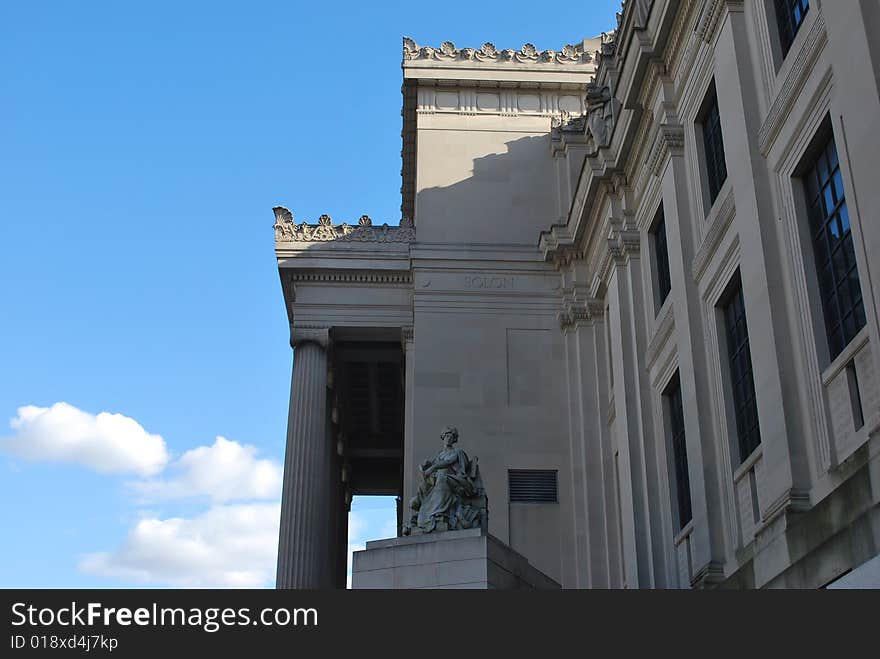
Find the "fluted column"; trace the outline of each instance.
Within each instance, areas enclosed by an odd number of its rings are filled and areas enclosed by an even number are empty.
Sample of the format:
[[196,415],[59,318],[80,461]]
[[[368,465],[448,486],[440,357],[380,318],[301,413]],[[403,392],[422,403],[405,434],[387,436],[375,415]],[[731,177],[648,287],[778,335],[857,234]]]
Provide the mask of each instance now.
[[336,550],[330,544],[335,535],[333,506],[337,503],[332,489],[336,482],[327,482],[335,448],[328,439],[327,424],[327,366],[328,328],[291,328],[291,342],[294,354],[283,485],[277,573],[276,580],[277,588],[332,588],[335,584],[335,576],[329,567],[328,554]]

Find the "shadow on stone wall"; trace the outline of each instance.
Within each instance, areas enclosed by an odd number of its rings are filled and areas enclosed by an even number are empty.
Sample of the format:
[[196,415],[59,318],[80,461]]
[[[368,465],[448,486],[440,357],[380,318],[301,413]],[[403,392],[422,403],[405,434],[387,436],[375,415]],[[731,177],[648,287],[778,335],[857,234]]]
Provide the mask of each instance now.
[[449,185],[431,187],[419,191],[416,196],[416,218],[419,240],[427,242],[537,244],[539,232],[550,226],[556,216],[557,190],[548,134],[531,135],[508,141],[505,152],[490,154],[473,159],[470,177]]

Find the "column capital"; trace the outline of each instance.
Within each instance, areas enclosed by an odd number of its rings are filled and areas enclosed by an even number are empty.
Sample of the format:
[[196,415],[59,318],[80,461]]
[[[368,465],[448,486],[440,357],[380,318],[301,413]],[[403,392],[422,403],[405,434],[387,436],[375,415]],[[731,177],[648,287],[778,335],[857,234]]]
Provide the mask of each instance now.
[[618,264],[625,264],[633,257],[637,258],[640,250],[641,237],[637,228],[632,221],[631,217],[626,216],[622,217],[613,217],[609,218],[606,236],[606,257]]
[[576,330],[583,326],[591,325],[597,321],[603,320],[604,312],[604,305],[602,301],[594,298],[587,298],[581,301],[573,301],[565,304],[563,309],[557,316],[561,329],[565,332],[572,329]]
[[653,175],[659,177],[665,163],[667,155],[680,156],[684,154],[684,128],[679,124],[666,123],[659,126],[651,145],[647,161],[649,169]]
[[317,344],[324,348],[328,348],[330,342],[329,333],[330,327],[326,326],[309,324],[298,324],[296,325],[290,324],[290,344],[293,349],[299,345],[308,342]]

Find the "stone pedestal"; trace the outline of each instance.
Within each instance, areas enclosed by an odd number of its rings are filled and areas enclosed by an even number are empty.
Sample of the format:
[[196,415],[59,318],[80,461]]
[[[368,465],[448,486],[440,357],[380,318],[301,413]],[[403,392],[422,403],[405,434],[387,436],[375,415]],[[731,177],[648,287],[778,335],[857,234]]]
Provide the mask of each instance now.
[[559,589],[559,584],[532,566],[527,559],[496,538],[478,529],[463,530],[387,539],[368,542],[365,550],[353,553],[352,589]]

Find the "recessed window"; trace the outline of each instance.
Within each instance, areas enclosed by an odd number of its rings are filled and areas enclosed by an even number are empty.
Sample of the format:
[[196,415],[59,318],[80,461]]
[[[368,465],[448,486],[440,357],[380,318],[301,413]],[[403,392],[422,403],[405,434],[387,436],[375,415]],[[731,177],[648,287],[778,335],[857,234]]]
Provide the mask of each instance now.
[[665,219],[662,206],[659,210],[652,229],[651,230],[651,240],[653,244],[656,273],[657,310],[661,307],[669,294],[671,287]]
[[804,20],[809,8],[809,0],[775,0],[776,14],[780,37],[780,43],[783,58],[786,56]]
[[714,81],[707,94],[699,120],[702,128],[706,175],[706,182],[708,186],[709,203],[710,207],[717,198],[721,188],[727,178],[727,172],[721,124],[716,90]]
[[730,383],[740,457],[740,462],[744,461],[761,443],[748,332],[741,281],[738,274],[732,281],[721,310],[723,314],[727,347]]
[[866,324],[866,319],[848,212],[836,146],[832,135],[814,151],[815,156],[805,175],[804,186],[806,190],[811,234],[818,282],[827,334],[830,359],[834,359]]
[[678,530],[682,529],[692,518],[692,510],[688,468],[688,463],[685,439],[685,429],[680,379],[677,373],[663,393],[666,404],[666,412],[668,416],[668,430],[674,465],[675,487],[678,516]]

